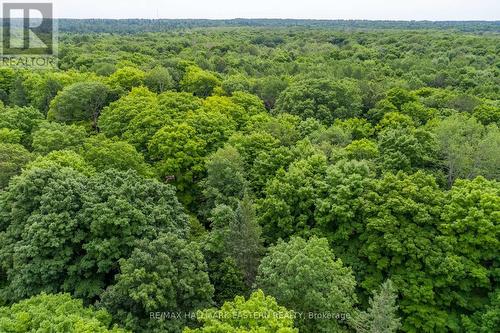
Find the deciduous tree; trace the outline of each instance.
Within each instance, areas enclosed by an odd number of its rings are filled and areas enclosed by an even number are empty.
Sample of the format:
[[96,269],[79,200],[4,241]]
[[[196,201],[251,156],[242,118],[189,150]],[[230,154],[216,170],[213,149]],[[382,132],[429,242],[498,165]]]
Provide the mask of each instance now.
[[51,120],[68,123],[73,122],[80,122],[91,121],[95,129],[97,126],[97,121],[103,107],[109,103],[110,94],[110,90],[105,84],[98,82],[83,82],[70,85],[58,93],[56,97],[52,100],[48,114],[48,119]]
[[215,309],[208,309],[197,313],[198,321],[202,323],[202,327],[197,329],[186,328],[183,333],[207,333],[211,332],[230,333],[296,333],[299,331],[294,328],[293,317],[293,313],[282,306],[280,306],[272,296],[266,296],[260,289],[251,295],[247,301],[243,296],[238,296],[231,302],[226,302],[219,310]]
[[34,133],[32,134],[33,140],[32,146],[34,151],[38,153],[46,154],[53,151],[68,149],[77,149],[82,146],[84,141],[88,134],[84,127],[72,124],[73,125],[68,125],[52,122],[45,122],[40,124]]
[[[155,240],[147,240],[141,241],[131,254],[129,258],[120,260],[120,272],[116,277],[115,283],[106,290],[102,297],[102,305],[113,314],[115,321],[120,322],[123,326],[136,332],[176,332],[192,321],[190,314],[202,309],[211,305],[213,289],[208,277],[206,264],[197,244],[186,242],[172,233],[161,235]],[[150,312],[180,314],[179,318],[167,318],[163,320],[150,320]]]
[[186,70],[185,74],[180,84],[181,87],[184,91],[192,93],[196,96],[202,97],[206,97],[212,95],[213,90],[217,87],[221,85],[220,79],[213,73],[203,70],[196,66],[189,66]]
[[360,91],[356,84],[346,80],[310,79],[292,83],[280,96],[276,104],[276,110],[279,112],[285,112],[299,116],[304,119],[311,117],[315,118],[330,126],[337,119],[345,119],[360,116],[362,104]]
[[356,301],[355,287],[356,283],[350,268],[344,267],[341,259],[336,259],[329,246],[327,240],[314,237],[307,241],[298,237],[294,237],[287,243],[279,241],[277,245],[270,248],[268,255],[264,257],[259,268],[256,285],[266,293],[275,297],[278,302],[290,309],[307,314],[323,314],[328,313],[333,317],[329,320],[322,320],[301,318],[297,320],[298,328],[304,332],[339,332],[346,331],[345,322],[337,321],[334,317],[343,315],[347,318],[351,313],[352,307]]
[[58,333],[70,332],[93,333],[126,333],[127,331],[111,325],[111,317],[107,311],[103,310],[96,310],[91,307],[85,308],[81,300],[74,299],[68,294],[45,294],[41,294],[19,302],[7,307],[0,308],[0,330],[4,332],[39,332],[44,331]]

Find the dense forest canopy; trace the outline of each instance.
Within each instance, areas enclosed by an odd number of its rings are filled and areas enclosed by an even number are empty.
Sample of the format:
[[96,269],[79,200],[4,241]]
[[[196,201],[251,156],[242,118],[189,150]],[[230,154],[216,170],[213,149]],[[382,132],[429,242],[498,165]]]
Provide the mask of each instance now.
[[464,32],[498,32],[500,28],[500,21],[494,21],[385,21],[379,20],[375,21],[365,20],[325,20],[281,19],[239,19],[212,20],[206,19],[125,19],[118,20],[106,19],[59,19],[58,23],[60,30],[64,32],[92,32],[125,33],[158,32],[181,28],[212,27],[299,27],[339,29],[420,29],[451,29]]
[[61,20],[58,68],[0,68],[0,331],[7,332],[291,332],[496,332],[500,326],[500,22],[429,22],[250,20]]

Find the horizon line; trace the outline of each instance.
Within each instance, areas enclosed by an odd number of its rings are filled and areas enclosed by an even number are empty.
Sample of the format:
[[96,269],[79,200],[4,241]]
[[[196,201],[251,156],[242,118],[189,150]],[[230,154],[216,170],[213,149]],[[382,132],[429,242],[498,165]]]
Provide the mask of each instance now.
[[358,21],[381,22],[500,22],[500,19],[489,20],[487,19],[445,19],[441,20],[421,19],[370,19],[354,18],[350,19],[342,18],[333,18],[329,19],[319,18],[284,18],[262,17],[252,17],[250,18],[246,17],[224,18],[153,18],[139,17],[117,18],[110,18],[88,17],[79,18],[73,17],[58,17],[53,19],[66,20],[137,20],[152,20],[156,21],[163,20],[202,20],[217,21],[240,20],[278,20],[301,21]]

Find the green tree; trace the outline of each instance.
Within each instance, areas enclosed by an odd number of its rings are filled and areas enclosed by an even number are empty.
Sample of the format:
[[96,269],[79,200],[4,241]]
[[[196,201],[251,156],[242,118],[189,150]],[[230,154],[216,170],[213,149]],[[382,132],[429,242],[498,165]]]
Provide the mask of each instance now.
[[385,99],[378,102],[368,113],[369,118],[375,123],[380,121],[385,116],[390,113],[398,113],[406,115],[414,121],[423,124],[434,116],[434,110],[430,109],[422,104],[418,103],[418,98],[415,93],[399,87],[396,87],[389,90]]
[[126,132],[130,122],[138,115],[154,109],[158,107],[157,96],[144,87],[140,87],[138,88],[133,88],[131,92],[104,108],[99,118],[99,128],[102,133],[111,138],[115,136],[121,137]]
[[146,177],[150,177],[154,175],[149,166],[145,163],[144,158],[140,153],[136,151],[135,147],[128,143],[123,141],[108,139],[101,135],[97,135],[87,139],[82,147],[81,154],[89,164],[93,166],[98,172],[110,169],[114,169],[122,171],[133,170],[137,172],[138,174]]
[[385,114],[390,113],[394,113],[399,112],[399,110],[396,106],[386,99],[385,99],[378,101],[375,106],[368,111],[367,114],[368,119],[374,124],[378,123],[384,116]]
[[362,118],[350,118],[344,121],[336,120],[335,125],[346,128],[352,135],[352,139],[357,140],[371,138],[374,133],[374,128],[366,119]]
[[138,87],[144,84],[146,73],[143,71],[137,68],[129,66],[125,66],[117,70],[108,78],[107,82],[109,86],[121,92],[126,92],[131,91],[133,87]]
[[31,139],[30,134],[37,126],[40,120],[44,118],[42,113],[34,108],[30,107],[18,107],[14,107],[0,108],[0,128],[6,128],[12,130],[17,130],[21,131],[22,135],[21,140],[21,144],[28,148],[31,146]]
[[52,151],[67,149],[76,149],[83,145],[84,140],[88,135],[84,127],[76,125],[68,125],[52,122],[42,122],[32,134],[33,141],[32,146],[34,151],[42,154],[46,154]]
[[356,283],[350,268],[344,267],[341,259],[336,259],[330,248],[326,239],[313,237],[308,241],[298,237],[294,237],[287,243],[279,241],[276,246],[271,247],[267,256],[263,258],[259,268],[256,285],[266,293],[275,297],[279,304],[282,304],[288,308],[306,314],[305,318],[298,318],[297,325],[301,332],[340,332],[347,331],[345,322],[334,320],[319,320],[307,317],[311,313],[329,313],[333,316],[342,315],[349,316],[352,311],[352,307],[356,301],[355,287]]
[[397,312],[398,308],[397,303],[397,291],[391,280],[387,280],[381,285],[379,290],[375,291],[373,296],[369,302],[370,306],[366,312],[363,311],[355,315],[351,324],[358,333],[395,333],[401,328],[401,321],[397,316]]
[[92,72],[93,70],[97,75],[104,76],[109,76],[113,74],[116,70],[116,66],[114,64],[106,62],[101,62],[99,63],[95,63],[92,68]]
[[18,74],[13,68],[7,67],[2,67],[0,70],[0,100],[6,105],[9,101],[9,94],[13,84],[15,81]]
[[50,75],[43,79],[40,85],[36,87],[36,95],[32,97],[33,101],[32,104],[42,111],[46,115],[48,111],[52,100],[57,94],[60,91],[64,88],[64,83],[60,78],[55,75]]
[[197,194],[193,186],[195,182],[201,178],[201,175],[204,170],[204,162],[203,158],[206,153],[206,141],[198,136],[195,128],[185,123],[182,123],[164,127],[156,133],[149,143],[149,153],[152,159],[156,164],[157,171],[162,178],[173,176],[182,202],[189,205],[194,199]]
[[22,168],[29,162],[33,159],[32,154],[28,151],[21,145],[17,144],[5,143],[0,143],[0,189],[5,188],[8,184],[10,179],[14,176],[20,173]]
[[23,79],[21,75],[14,80],[13,85],[10,91],[9,97],[9,101],[11,105],[23,107],[28,105],[28,98],[26,88],[23,83]]
[[287,80],[273,75],[261,78],[256,81],[254,90],[257,95],[263,100],[266,107],[266,109],[270,110],[274,108],[277,100],[281,93],[287,88],[288,84]]
[[163,110],[158,108],[146,109],[135,116],[125,129],[126,130],[121,137],[136,147],[136,149],[145,155],[149,161],[153,160],[148,147],[152,139],[159,131],[161,129],[166,126],[174,126],[178,124],[173,120],[171,115]]
[[[148,149],[148,144],[153,137],[162,127],[176,123],[185,121],[189,111],[196,110],[202,105],[200,99],[188,93],[181,93],[168,91],[159,95],[154,105],[150,105],[139,110],[128,123],[128,125],[123,126],[123,138],[135,146],[140,151],[147,155]],[[211,119],[201,119],[208,123],[207,126],[211,125]],[[221,123],[220,116],[213,124]]]
[[308,137],[312,142],[320,147],[324,151],[328,151],[328,148],[339,147],[344,147],[352,142],[352,134],[350,129],[338,124],[327,127],[322,126],[308,135]]
[[224,205],[219,205],[211,210],[209,219],[211,231],[204,236],[200,241],[205,258],[207,263],[210,279],[215,291],[214,296],[214,300],[217,305],[221,305],[226,301],[232,299],[237,295],[247,294],[248,287],[245,283],[245,276],[228,250],[229,225],[236,223],[236,213],[231,207]]
[[196,66],[189,66],[186,70],[185,74],[180,83],[182,90],[188,92],[192,93],[196,96],[202,97],[206,97],[212,95],[213,90],[221,85],[221,81],[219,79],[215,74],[208,71],[203,70]]
[[366,268],[366,263],[362,259],[360,255],[362,244],[361,236],[364,232],[366,224],[364,218],[365,213],[364,209],[367,204],[367,194],[373,189],[375,174],[367,161],[352,161],[342,160],[337,163],[327,167],[324,179],[324,193],[315,200],[315,208],[314,219],[321,234],[328,238],[335,254],[347,265],[353,268],[358,277],[362,275]]
[[[129,258],[120,260],[120,272],[116,277],[116,282],[106,290],[102,297],[102,305],[113,314],[115,321],[123,323],[123,326],[136,332],[177,332],[189,322],[189,314],[211,305],[213,289],[208,277],[206,264],[202,254],[196,244],[187,242],[172,234],[165,234],[152,241],[141,241],[131,254]],[[181,318],[161,320],[150,320],[150,312],[160,312],[181,313]]]
[[500,107],[486,104],[484,104],[475,108],[472,115],[484,125],[495,124],[500,127]]
[[130,255],[137,240],[153,240],[162,232],[172,232],[187,238],[187,220],[171,186],[161,184],[156,181],[143,179],[131,171],[125,173],[114,170],[109,170],[88,178],[71,168],[50,164],[49,166],[29,168],[12,182],[7,191],[2,194],[0,209],[0,248],[1,268],[7,278],[0,293],[4,300],[14,301],[37,294],[43,291],[52,293],[66,291],[91,302],[109,285],[118,269],[117,261]]
[[301,121],[299,117],[286,114],[279,114],[278,116],[274,117],[266,113],[260,113],[251,117],[247,123],[244,131],[253,132],[257,132],[259,131],[270,134],[281,142],[282,146],[292,146],[300,139],[299,126]]
[[156,67],[147,72],[145,76],[144,81],[145,85],[152,91],[157,93],[161,93],[174,87],[174,82],[172,77],[170,73],[167,68],[161,67]]
[[417,96],[412,92],[411,92],[406,89],[398,87],[390,89],[387,93],[387,98],[386,96],[387,101],[391,103],[393,105],[400,110],[403,106],[404,105],[408,103],[417,102]]
[[131,170],[123,172],[112,169],[99,173],[88,181],[89,190],[85,196],[85,201],[78,215],[80,226],[89,231],[82,247],[86,250],[76,258],[77,262],[64,286],[68,290],[72,290],[74,294],[89,299],[99,294],[111,281],[113,275],[117,272],[119,259],[128,258],[134,249],[136,241],[141,240],[150,241],[158,238],[161,233],[172,233],[181,238],[186,238],[188,234],[188,220],[183,208],[177,199],[174,188],[152,179],[144,179]]
[[[235,103],[232,98],[227,97],[223,96],[211,96],[204,100],[203,104],[201,109],[209,113],[219,112],[221,114],[236,122],[238,129],[243,127],[246,123],[250,117],[250,113],[244,107],[240,105]],[[251,109],[251,106],[245,106]]]
[[191,93],[185,92],[178,92],[168,91],[159,95],[158,98],[160,109],[165,112],[172,113],[172,117],[176,119],[184,119],[185,114],[189,111],[193,111],[199,109],[202,105],[204,101],[200,98],[195,96]]
[[460,266],[463,270],[461,278],[448,282],[454,293],[442,296],[449,302],[456,304],[453,308],[465,313],[480,311],[486,302],[488,293],[493,293],[498,285],[499,277],[496,271],[500,264],[496,249],[500,248],[500,184],[496,181],[489,181],[481,177],[471,180],[457,180],[451,190],[446,193],[446,203],[442,208],[442,222],[440,229],[443,240],[452,251],[459,258]]
[[23,133],[22,131],[16,129],[0,128],[0,143],[11,144],[20,144]]
[[297,149],[295,150],[288,147],[279,146],[281,147],[273,148],[267,151],[265,150],[258,153],[249,172],[245,176],[250,179],[249,186],[256,197],[261,198],[264,196],[264,190],[268,181],[274,178],[278,170],[287,168],[300,154]]
[[207,201],[206,206],[211,209],[220,204],[228,205],[236,209],[239,200],[243,198],[247,185],[247,181],[245,177],[245,172],[242,159],[238,151],[234,147],[227,145],[210,156],[206,161],[207,177],[202,183],[204,196]]
[[265,106],[262,100],[257,96],[245,92],[237,91],[232,93],[231,99],[235,104],[239,105],[244,108],[249,116],[257,114],[266,112]]
[[62,168],[68,167],[86,176],[93,176],[96,172],[95,168],[90,165],[81,155],[76,152],[72,150],[60,150],[58,151],[53,151],[44,156],[40,156],[33,161],[27,164],[24,169],[28,169],[39,168],[44,169],[53,167]]
[[3,332],[15,333],[32,332],[46,332],[63,333],[67,332],[90,333],[125,333],[128,332],[115,326],[111,326],[111,316],[104,310],[96,310],[91,307],[85,308],[81,300],[74,299],[68,294],[62,294],[48,295],[44,293],[19,302],[7,307],[0,308],[0,330]]
[[326,159],[323,155],[313,155],[314,156],[292,163],[287,171],[280,169],[272,180],[269,181],[265,189],[265,197],[259,204],[258,210],[259,222],[263,227],[265,236],[267,241],[272,243],[281,238],[286,239],[293,235],[308,236],[312,234],[316,226],[314,215],[316,207],[316,199],[321,196],[322,182],[327,168]]
[[491,293],[490,298],[491,301],[486,305],[482,311],[476,312],[473,316],[469,317],[462,317],[465,329],[469,332],[494,332],[500,324],[500,290],[497,288],[494,293]]
[[249,77],[243,74],[239,73],[226,77],[222,83],[222,88],[226,94],[232,94],[235,92],[251,92],[252,83]]
[[376,142],[366,139],[362,139],[360,140],[356,140],[352,142],[347,146],[345,147],[345,151],[349,159],[363,160],[368,160],[373,159],[379,157],[379,150]]
[[488,179],[493,179],[500,180],[500,168],[497,167],[500,165],[500,129],[495,125],[490,125],[485,129],[485,133],[482,139],[479,143],[477,152],[478,160],[476,164],[477,170],[477,174],[485,177]]
[[411,117],[407,115],[403,114],[399,112],[389,112],[384,114],[384,115],[375,128],[378,132],[382,132],[382,131],[387,129],[410,128],[415,128],[415,123]]
[[228,143],[237,149],[244,162],[244,166],[250,168],[259,154],[266,151],[269,151],[280,146],[279,140],[272,136],[271,134],[259,131],[246,134],[241,132],[237,132],[229,139]]
[[230,333],[296,333],[299,331],[293,328],[293,313],[284,307],[280,306],[272,296],[265,296],[261,289],[251,294],[248,300],[241,296],[237,296],[232,302],[227,302],[222,306],[220,310],[213,309],[209,309],[198,312],[197,317],[199,322],[203,324],[202,328],[194,329],[186,328],[183,333],[207,333],[211,332]]
[[438,186],[434,177],[421,171],[409,176],[401,172],[395,175],[389,173],[373,183],[371,189],[364,195],[363,208],[365,231],[358,238],[363,242],[357,254],[366,262],[357,273],[364,290],[374,290],[387,277],[391,279],[397,287],[401,296],[400,307],[403,314],[402,330],[414,332],[419,331],[443,331],[457,326],[456,315],[448,309],[450,293],[449,281],[461,281],[463,266],[459,259],[442,240],[439,235],[440,220],[446,196]]
[[110,89],[102,83],[98,82],[83,82],[76,83],[66,87],[52,100],[48,114],[48,119],[60,122],[72,122],[91,121],[94,128],[96,128],[98,118],[102,109],[109,102],[110,94]]
[[401,113],[405,114],[411,117],[416,123],[421,124],[425,124],[435,116],[436,110],[431,109],[426,107],[422,104],[418,102],[411,102],[401,105]]
[[240,202],[236,211],[235,219],[230,222],[228,230],[228,239],[226,240],[228,252],[235,260],[238,266],[244,275],[248,287],[252,286],[256,276],[259,263],[264,250],[261,237],[261,228],[257,221],[255,214],[255,209],[251,200],[247,195]]
[[204,250],[204,254],[207,262],[210,280],[214,287],[214,301],[216,305],[220,305],[238,295],[245,294],[248,292],[248,286],[246,285],[244,276],[234,259],[226,254],[217,252],[211,252],[208,250]]
[[310,79],[308,80],[298,81],[290,85],[280,96],[276,103],[276,108],[277,112],[284,112],[299,116],[304,119],[311,117],[315,118],[330,126],[337,119],[345,119],[360,116],[362,103],[359,88],[353,82],[345,80],[334,81],[327,79]]
[[[59,169],[54,164],[51,168],[43,169],[35,168],[29,169],[11,183],[8,189],[2,196],[0,210],[0,261],[7,283],[3,285],[1,292],[2,298],[7,301],[17,301],[21,299],[36,295],[43,291],[50,293],[60,293],[62,285],[74,258],[81,249],[79,245],[82,241],[83,235],[79,225],[77,215],[82,207],[83,196],[85,191],[85,178],[74,170],[66,167]],[[19,214],[15,213],[14,207],[18,207]]]
[[207,153],[212,152],[223,145],[236,130],[236,122],[231,118],[217,110],[208,110],[203,108],[196,111],[187,113],[185,122],[197,130],[197,136],[202,139],[207,143],[206,149]]
[[436,136],[438,145],[437,146],[441,160],[442,165],[447,173],[448,184],[451,186],[457,178],[473,178],[479,175],[482,175],[493,178],[498,178],[498,157],[500,153],[499,147],[500,133],[496,126],[492,126],[487,129],[474,118],[461,114],[455,114],[439,122],[434,129]]
[[41,111],[45,116],[50,108],[50,104],[53,98],[65,87],[78,82],[89,81],[99,81],[96,77],[88,73],[82,73],[75,71],[36,71],[38,72],[33,72],[25,78],[24,84],[26,87],[30,104]]
[[398,170],[405,171],[411,171],[417,168],[431,167],[435,164],[436,158],[435,139],[432,133],[421,129],[417,129],[398,127],[396,128],[389,128],[379,133],[378,140],[380,155],[378,160],[382,169],[397,172]]

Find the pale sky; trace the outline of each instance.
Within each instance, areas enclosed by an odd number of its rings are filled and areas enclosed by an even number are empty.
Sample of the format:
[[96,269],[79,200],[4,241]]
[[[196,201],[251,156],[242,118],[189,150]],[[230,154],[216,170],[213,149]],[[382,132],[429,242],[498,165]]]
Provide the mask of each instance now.
[[359,19],[382,20],[500,20],[500,0],[326,0],[203,0],[74,0],[53,0],[55,7],[56,17],[63,18],[197,18],[220,19],[243,18],[292,18],[315,19]]

